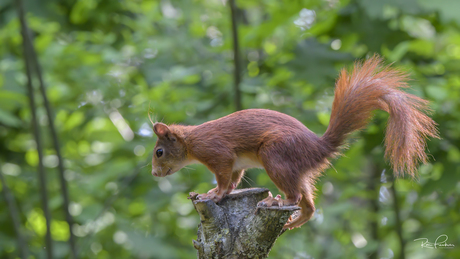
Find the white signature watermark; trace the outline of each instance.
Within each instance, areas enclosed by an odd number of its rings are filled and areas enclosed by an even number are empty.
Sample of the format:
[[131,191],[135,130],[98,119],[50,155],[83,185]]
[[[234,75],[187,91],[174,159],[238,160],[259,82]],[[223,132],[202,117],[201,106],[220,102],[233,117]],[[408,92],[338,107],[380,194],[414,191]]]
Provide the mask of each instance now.
[[432,243],[428,241],[428,238],[420,238],[413,240],[416,241],[421,241],[421,247],[424,248],[438,249],[443,248],[454,248],[455,246],[456,245],[447,243],[448,237],[446,234],[441,234],[443,235],[438,236],[436,240]]

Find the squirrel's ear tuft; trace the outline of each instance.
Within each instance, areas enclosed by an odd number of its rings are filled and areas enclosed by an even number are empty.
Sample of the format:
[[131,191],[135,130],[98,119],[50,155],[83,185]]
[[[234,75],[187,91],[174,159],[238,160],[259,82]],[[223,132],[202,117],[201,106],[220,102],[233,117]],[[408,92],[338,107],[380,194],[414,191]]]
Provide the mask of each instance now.
[[170,130],[168,126],[165,124],[157,122],[157,123],[154,124],[153,128],[154,132],[158,137],[163,138],[161,137],[166,137],[170,134]]

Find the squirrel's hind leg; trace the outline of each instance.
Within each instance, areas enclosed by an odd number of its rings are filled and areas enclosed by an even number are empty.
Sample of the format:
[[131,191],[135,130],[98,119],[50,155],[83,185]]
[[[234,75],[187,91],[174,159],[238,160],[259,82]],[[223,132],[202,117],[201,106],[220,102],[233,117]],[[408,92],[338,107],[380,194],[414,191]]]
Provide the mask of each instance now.
[[266,207],[275,206],[293,206],[298,205],[302,197],[302,192],[301,188],[302,184],[300,180],[302,176],[296,169],[300,167],[294,163],[291,159],[286,159],[286,156],[295,156],[295,154],[289,154],[285,152],[279,152],[285,150],[282,143],[274,143],[272,144],[261,147],[259,151],[259,156],[269,177],[278,188],[281,191],[286,195],[286,199],[282,200],[280,195],[273,197],[271,194],[265,199],[259,202],[258,206]]
[[313,216],[315,209],[313,199],[313,192],[310,187],[308,183],[307,182],[307,186],[304,187],[302,193],[302,198],[299,205],[301,208],[300,215],[299,215],[295,218],[289,221],[286,224],[283,228],[284,229],[291,229],[299,227],[306,223]]

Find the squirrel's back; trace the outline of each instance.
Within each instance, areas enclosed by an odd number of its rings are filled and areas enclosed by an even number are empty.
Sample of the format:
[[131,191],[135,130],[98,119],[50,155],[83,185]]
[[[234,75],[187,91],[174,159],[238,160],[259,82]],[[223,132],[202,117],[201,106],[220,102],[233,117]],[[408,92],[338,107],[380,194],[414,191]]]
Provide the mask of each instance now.
[[194,134],[199,139],[207,138],[213,140],[227,141],[237,149],[256,148],[267,140],[279,139],[300,136],[307,138],[320,139],[303,124],[295,118],[283,113],[266,109],[247,109],[238,111],[224,117],[198,125],[194,130]]

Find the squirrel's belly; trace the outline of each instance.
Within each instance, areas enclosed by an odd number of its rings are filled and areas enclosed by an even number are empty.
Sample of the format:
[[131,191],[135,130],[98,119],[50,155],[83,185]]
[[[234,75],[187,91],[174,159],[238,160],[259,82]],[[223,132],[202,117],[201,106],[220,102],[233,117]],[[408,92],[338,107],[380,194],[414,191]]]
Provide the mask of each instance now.
[[239,171],[244,169],[255,168],[263,168],[263,167],[259,160],[258,160],[256,155],[252,154],[239,154],[233,165],[233,171]]

